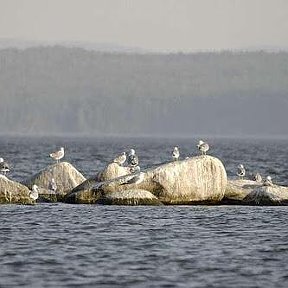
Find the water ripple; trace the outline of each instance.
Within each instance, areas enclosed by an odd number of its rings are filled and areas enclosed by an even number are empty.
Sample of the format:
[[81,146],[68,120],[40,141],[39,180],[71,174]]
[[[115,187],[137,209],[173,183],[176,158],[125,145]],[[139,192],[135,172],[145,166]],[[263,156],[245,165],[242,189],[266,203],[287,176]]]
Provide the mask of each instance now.
[[[288,236],[287,207],[202,206],[134,207],[81,205],[58,204],[40,204],[35,206],[5,205],[0,206],[0,287],[7,287],[251,287],[287,287],[288,283]],[[86,175],[93,175],[103,168],[109,160],[107,155],[114,155],[134,146],[140,157],[143,168],[169,160],[171,147],[179,145],[183,156],[196,154],[195,140],[147,140],[107,139],[81,140],[57,138],[53,139],[0,139],[1,154],[13,164],[13,171],[10,177],[20,181],[52,162],[47,154],[63,144],[67,151],[67,159]],[[257,170],[263,175],[272,174],[276,183],[288,185],[288,164],[284,160],[287,154],[288,141],[244,141],[220,139],[208,139],[211,144],[211,153],[224,161],[229,177],[235,175],[235,168],[240,162],[246,165],[249,174]]]

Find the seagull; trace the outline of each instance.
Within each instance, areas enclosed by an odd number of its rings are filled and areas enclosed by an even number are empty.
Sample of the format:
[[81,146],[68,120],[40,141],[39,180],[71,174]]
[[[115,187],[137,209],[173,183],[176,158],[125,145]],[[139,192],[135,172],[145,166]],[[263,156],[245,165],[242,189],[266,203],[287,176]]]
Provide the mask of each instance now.
[[266,186],[273,186],[273,184],[271,176],[267,176],[265,180],[264,181],[263,185]]
[[10,172],[10,167],[8,163],[3,160],[5,159],[1,158],[0,159],[0,172],[2,172],[5,177],[6,175],[7,174],[5,173]]
[[128,166],[133,167],[138,166],[139,162],[138,156],[137,156],[135,151],[134,149],[130,149],[130,150],[127,161],[128,162]]
[[56,192],[57,188],[57,185],[54,178],[52,178],[49,184],[48,190],[49,189],[53,191]]
[[121,167],[126,161],[126,157],[127,159],[126,154],[126,152],[123,152],[122,154],[116,157],[113,161],[115,163],[119,164]]
[[262,176],[257,172],[254,176],[254,180],[259,183],[263,182],[262,181]]
[[243,165],[241,163],[239,166],[238,164],[237,170],[237,174],[240,178],[240,179],[244,180],[243,179],[246,173],[246,171]]
[[34,184],[32,187],[32,190],[29,195],[30,198],[35,201],[38,199],[39,195],[39,190],[38,186]]
[[141,172],[140,171],[140,166],[132,166],[131,168],[130,166],[130,171],[132,174],[137,173]]
[[209,144],[201,140],[200,140],[197,146],[199,150],[199,152],[200,150],[203,156],[203,154],[206,155],[206,153],[209,149]]
[[174,161],[177,161],[178,160],[180,155],[179,148],[176,146],[175,146],[172,152],[172,157]]
[[121,183],[121,185],[132,184],[141,184],[139,183],[143,182],[145,174],[142,172],[138,172],[136,175],[131,178],[130,178],[125,182]]
[[60,159],[61,160],[64,156],[65,154],[64,150],[64,147],[61,147],[59,151],[54,152],[49,155],[50,157],[57,161],[58,164]]

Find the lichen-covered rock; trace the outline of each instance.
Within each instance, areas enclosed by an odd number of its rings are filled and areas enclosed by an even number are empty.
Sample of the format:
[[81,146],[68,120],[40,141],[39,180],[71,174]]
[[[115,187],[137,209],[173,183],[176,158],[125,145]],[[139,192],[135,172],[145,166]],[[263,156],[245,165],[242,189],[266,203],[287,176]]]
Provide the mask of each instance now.
[[243,204],[250,205],[288,205],[288,187],[274,185],[272,186],[262,186],[257,188],[249,193],[243,200]]
[[222,201],[223,204],[241,204],[243,203],[243,199],[251,192],[257,188],[262,186],[262,184],[258,182],[244,179],[242,180],[238,179],[240,180],[230,180],[228,181],[224,197]]
[[139,189],[132,189],[119,192],[121,191],[117,191],[105,194],[103,198],[98,202],[99,204],[116,205],[163,205],[159,200],[158,198],[154,196],[151,192],[145,190]]
[[161,165],[153,169],[150,169],[144,172],[144,179],[141,183],[125,184],[134,176],[130,174],[103,182],[99,183],[93,179],[84,187],[77,187],[69,194],[66,201],[72,203],[95,203],[108,194],[112,192],[120,192],[133,189],[142,189],[150,192],[158,198],[163,204],[181,204],[206,203],[218,203],[223,197],[225,192],[227,181],[227,177],[225,169],[222,163],[219,159],[209,156],[199,156],[180,161],[176,161]]
[[[227,178],[226,171],[221,161],[215,157],[207,156],[199,156],[197,157],[192,157],[182,161],[175,161],[158,167],[147,173],[148,183],[146,191],[147,190],[152,192],[162,202],[168,204],[184,204],[201,202],[216,203],[223,199],[227,183]],[[145,189],[145,183],[143,189]]]
[[11,180],[6,177],[7,176],[0,175],[0,203],[3,204],[9,204],[7,203],[16,204],[33,204],[36,202],[30,198],[30,190],[25,186],[17,182]]
[[75,187],[76,187],[87,179],[68,162],[61,162],[49,166],[45,168],[30,178],[22,183],[31,189],[32,185],[35,184],[40,188],[49,189],[49,185],[52,178],[54,178],[57,186],[57,195],[64,195]]
[[129,167],[120,166],[118,163],[111,162],[113,163],[108,164],[107,167],[96,176],[96,180],[99,182],[103,182],[129,174],[130,174]]

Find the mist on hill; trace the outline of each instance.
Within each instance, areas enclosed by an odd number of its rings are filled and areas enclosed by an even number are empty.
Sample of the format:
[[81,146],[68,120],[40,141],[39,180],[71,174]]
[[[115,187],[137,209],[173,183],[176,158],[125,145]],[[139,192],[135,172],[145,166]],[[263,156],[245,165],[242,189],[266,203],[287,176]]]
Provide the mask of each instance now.
[[182,54],[150,54],[104,53],[74,48],[56,47],[37,47],[20,50],[9,48],[0,50],[0,133],[34,135],[55,134],[98,135],[173,135],[190,136],[202,134],[209,135],[233,135],[237,136],[250,135],[288,135],[288,107],[288,52],[275,53],[259,52],[234,52]]

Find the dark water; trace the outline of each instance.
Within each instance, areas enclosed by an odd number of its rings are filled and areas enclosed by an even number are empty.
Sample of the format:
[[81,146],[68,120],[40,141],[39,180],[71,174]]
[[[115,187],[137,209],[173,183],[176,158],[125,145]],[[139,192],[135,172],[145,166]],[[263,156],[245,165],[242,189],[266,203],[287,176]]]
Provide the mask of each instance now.
[[[288,287],[288,207],[196,206],[135,207],[55,204],[39,204],[35,206],[0,205],[0,287],[201,287]],[[47,155],[57,147],[64,145],[67,153],[65,158],[87,176],[92,175],[102,168],[116,154],[131,147],[136,148],[144,168],[169,160],[171,148],[178,143],[183,154],[189,156],[196,155],[195,140],[175,139],[150,140],[146,139],[67,139],[62,138],[21,139],[0,137],[0,155],[13,164],[13,171],[9,177],[20,181],[52,162]],[[278,184],[288,185],[287,140],[244,140],[208,139],[211,146],[211,154],[223,160],[229,176],[234,175],[235,167],[242,162],[251,173],[257,170],[264,175],[271,175]]]

